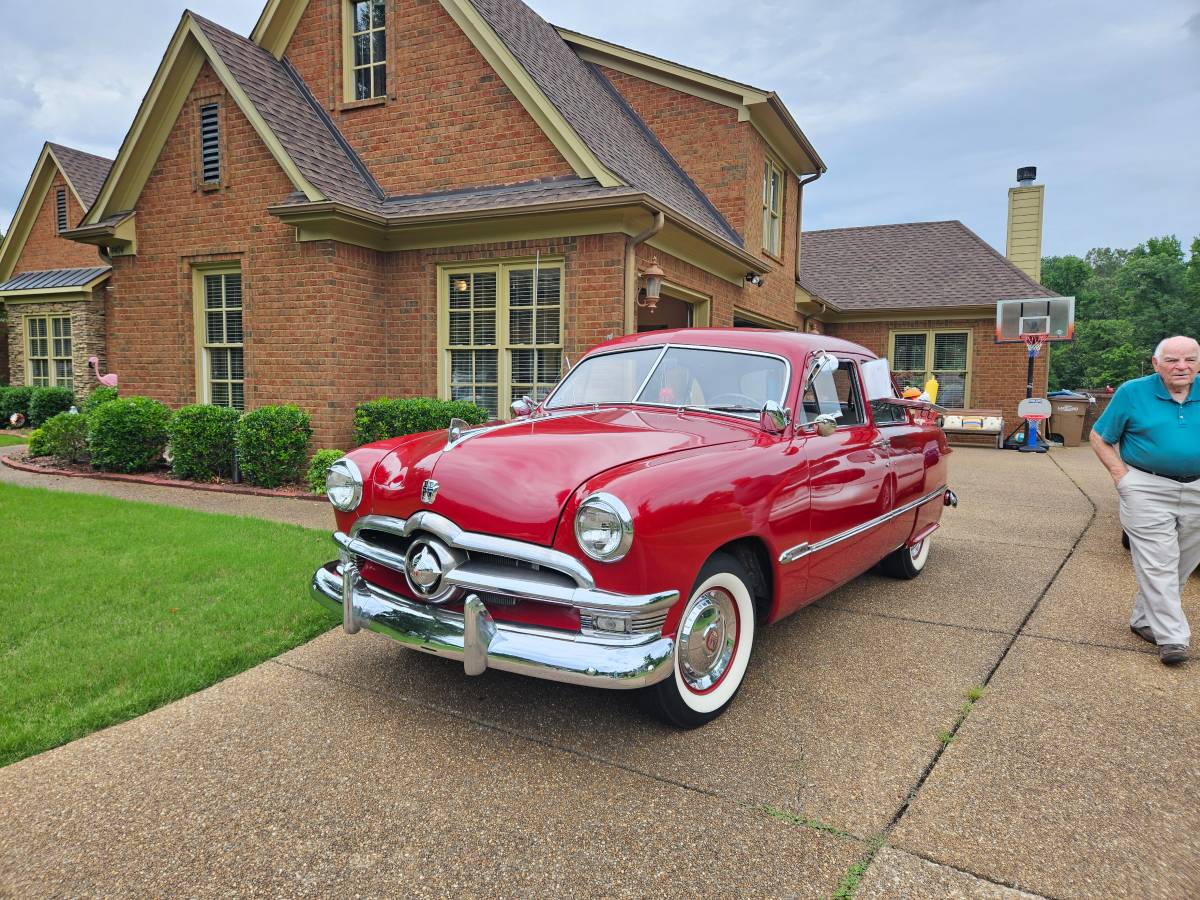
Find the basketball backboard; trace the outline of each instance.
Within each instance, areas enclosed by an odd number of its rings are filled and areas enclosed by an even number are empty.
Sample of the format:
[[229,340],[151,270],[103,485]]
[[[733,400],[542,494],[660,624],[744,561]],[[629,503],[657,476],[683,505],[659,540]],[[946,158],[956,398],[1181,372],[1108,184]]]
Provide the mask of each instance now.
[[1024,343],[1024,334],[1045,333],[1049,342],[1063,342],[1072,340],[1075,320],[1075,297],[1039,298],[1002,300],[997,303],[996,343]]

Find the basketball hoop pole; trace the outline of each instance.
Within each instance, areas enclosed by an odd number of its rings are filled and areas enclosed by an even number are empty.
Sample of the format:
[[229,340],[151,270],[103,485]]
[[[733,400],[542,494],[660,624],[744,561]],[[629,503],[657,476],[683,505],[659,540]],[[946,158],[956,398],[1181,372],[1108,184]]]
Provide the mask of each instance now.
[[[1022,419],[1004,443],[1005,447],[1023,452],[1046,452],[1048,446],[1040,436],[1037,421]],[[1048,333],[1023,333],[1021,337],[1027,348],[1027,377],[1026,400],[1033,398],[1035,359],[1039,356],[1048,339]]]

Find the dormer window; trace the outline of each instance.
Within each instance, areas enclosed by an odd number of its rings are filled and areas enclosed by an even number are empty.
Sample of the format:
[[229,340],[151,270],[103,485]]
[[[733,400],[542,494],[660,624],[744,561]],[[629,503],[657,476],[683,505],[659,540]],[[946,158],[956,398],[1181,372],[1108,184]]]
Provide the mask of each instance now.
[[387,89],[386,64],[386,53],[385,0],[347,0],[346,33],[347,37],[345,51],[346,63],[346,96],[348,100],[358,101],[385,97]]
[[68,230],[68,217],[66,188],[61,187],[56,190],[56,231],[60,234]]

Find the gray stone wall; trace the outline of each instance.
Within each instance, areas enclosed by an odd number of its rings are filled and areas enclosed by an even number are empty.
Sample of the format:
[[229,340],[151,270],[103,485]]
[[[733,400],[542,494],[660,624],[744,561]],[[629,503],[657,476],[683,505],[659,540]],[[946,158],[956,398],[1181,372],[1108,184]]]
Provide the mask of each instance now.
[[[76,300],[68,302],[23,302],[15,300],[7,301],[7,371],[11,385],[23,385],[27,383],[25,351],[26,342],[24,322],[27,316],[60,316],[69,315],[71,319],[73,388],[78,403],[99,385],[88,364],[89,357],[96,356],[100,359],[100,369],[104,373],[106,360],[105,343],[106,338],[104,288],[100,286],[87,301]],[[0,352],[0,360],[6,355]]]

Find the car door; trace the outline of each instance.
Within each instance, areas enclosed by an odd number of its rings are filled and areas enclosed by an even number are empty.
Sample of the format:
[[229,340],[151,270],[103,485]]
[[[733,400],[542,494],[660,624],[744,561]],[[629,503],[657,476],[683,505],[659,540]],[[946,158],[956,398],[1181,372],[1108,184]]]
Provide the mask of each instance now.
[[[887,439],[870,418],[856,358],[840,358],[836,370],[818,375],[800,407],[802,449],[806,458],[810,496],[810,508],[807,558],[807,599],[811,601],[866,571],[890,551],[891,534],[886,527],[895,497]],[[836,428],[830,435],[819,434],[815,420],[823,411],[836,415]]]

